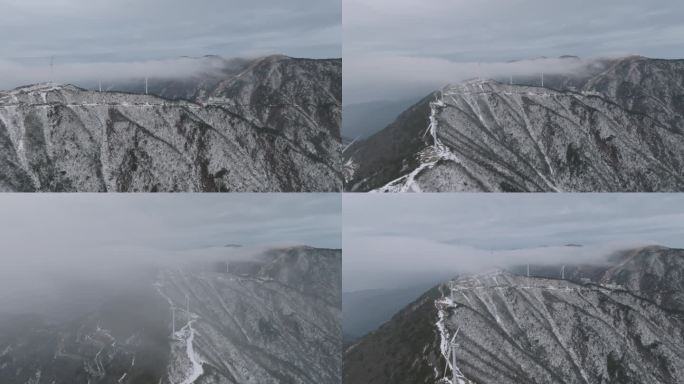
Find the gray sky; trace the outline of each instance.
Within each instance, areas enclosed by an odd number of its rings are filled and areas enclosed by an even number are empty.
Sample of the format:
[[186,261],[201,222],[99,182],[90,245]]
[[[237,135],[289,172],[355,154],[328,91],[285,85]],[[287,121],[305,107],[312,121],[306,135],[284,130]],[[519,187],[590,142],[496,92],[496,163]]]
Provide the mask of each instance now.
[[[524,0],[342,0],[344,16],[344,58],[345,104],[377,99],[396,98],[476,76],[478,62],[484,62],[481,70],[493,75],[510,72],[498,64],[509,61],[568,55],[586,57],[609,57],[633,54],[662,58],[682,58],[684,29],[684,2],[677,0],[664,0],[652,2],[637,0],[576,0],[572,1]],[[530,64],[528,70],[533,72],[544,66],[549,71],[556,63],[545,65],[538,61]]]
[[[514,264],[601,261],[602,257],[618,249],[654,244],[684,248],[684,196],[676,194],[407,194],[345,194],[343,201],[343,286],[345,291],[406,286],[431,279],[438,280],[462,272],[476,272]],[[579,248],[563,246],[571,243],[585,245]]]
[[[36,296],[48,294],[56,282],[86,278],[107,281],[115,280],[150,263],[170,263],[243,256],[269,246],[294,245],[341,248],[341,203],[339,195],[331,194],[12,194],[1,194],[0,199],[0,241],[2,245],[0,276],[0,301],[25,294]],[[246,246],[246,250],[233,250],[222,246],[234,242]]]
[[[146,65],[169,71],[169,62],[157,62],[185,56],[219,55],[225,57],[253,57],[277,53],[298,57],[324,58],[341,56],[341,5],[339,0],[196,0],[0,0],[0,68],[0,84],[17,75],[22,75],[32,69],[36,75],[49,72],[50,57],[55,55],[55,67],[87,63],[91,66],[104,65],[103,69],[111,69],[112,63],[130,63],[135,67]],[[116,70],[126,72],[131,70],[119,65]],[[34,82],[46,81],[50,79],[38,78]]]

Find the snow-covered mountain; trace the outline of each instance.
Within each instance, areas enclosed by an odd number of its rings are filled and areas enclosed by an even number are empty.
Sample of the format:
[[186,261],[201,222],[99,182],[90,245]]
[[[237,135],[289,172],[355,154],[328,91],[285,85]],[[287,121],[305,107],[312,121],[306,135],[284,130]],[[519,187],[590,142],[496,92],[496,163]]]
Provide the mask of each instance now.
[[103,303],[100,309],[63,324],[48,323],[31,316],[0,318],[0,383],[47,383],[64,384],[93,383],[163,384],[296,383],[340,383],[341,377],[342,342],[341,327],[341,251],[303,247],[270,250],[253,259],[237,261],[221,260],[205,265],[160,269],[151,281]]
[[407,110],[384,130],[366,140],[355,143],[345,151],[343,168],[347,191],[403,191],[682,191],[684,187],[684,60],[659,60],[640,57],[629,57],[609,62],[603,71],[589,72],[584,76],[551,79],[543,86],[526,83],[509,84],[490,80],[474,80],[444,87]]
[[164,98],[152,95],[89,91],[68,85],[38,84],[0,93],[0,190],[9,191],[337,191],[342,188],[340,123],[341,117],[341,60],[312,60],[273,56],[249,62],[240,72],[229,71],[220,79],[212,79],[172,91],[173,84],[167,84],[162,93],[169,98],[193,94],[190,100]]
[[526,383],[679,383],[684,373],[684,250],[659,247],[646,247],[622,253],[612,259],[610,265],[579,265],[562,272],[559,265],[556,277],[515,274],[503,271],[479,275],[462,276],[436,287],[398,313],[389,322],[345,350],[344,383]]

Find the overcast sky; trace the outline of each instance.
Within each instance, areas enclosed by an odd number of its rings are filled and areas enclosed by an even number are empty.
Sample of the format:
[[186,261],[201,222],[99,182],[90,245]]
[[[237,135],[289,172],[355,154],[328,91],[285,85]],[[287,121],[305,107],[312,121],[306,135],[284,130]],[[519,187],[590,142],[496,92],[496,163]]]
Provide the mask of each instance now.
[[[396,98],[476,76],[478,61],[493,75],[499,74],[495,68],[488,68],[488,64],[527,59],[573,55],[584,57],[620,56],[634,54],[662,58],[681,58],[684,51],[684,2],[677,0],[664,0],[653,2],[638,0],[580,0],[568,1],[552,0],[342,0],[344,16],[344,58],[345,104],[378,99]],[[554,66],[531,63],[530,71]]]
[[[675,194],[479,194],[345,194],[343,201],[343,291],[404,286],[450,277],[459,272],[474,272],[523,263],[596,262],[614,250],[653,244],[684,248],[684,196]],[[583,244],[581,248],[564,246],[567,244]]]
[[[3,194],[0,198],[0,240],[2,244],[0,276],[0,301],[29,292],[34,296],[45,295],[55,280],[97,279],[112,280],[149,264],[184,262],[237,256],[265,247],[285,245],[308,245],[320,247],[341,248],[341,203],[339,195],[331,194],[37,194]],[[223,246],[232,243],[247,246],[246,250],[232,250]]]
[[[50,57],[55,56],[55,72],[67,72],[69,64],[87,63],[93,66],[104,63],[103,71],[111,68],[111,63],[130,63],[138,67],[145,63],[164,60],[155,67],[169,71],[168,60],[183,56],[219,55],[225,57],[254,57],[277,53],[297,57],[322,58],[341,57],[341,0],[199,0],[195,1],[181,0],[0,0],[0,87],[10,83],[8,79],[31,70],[38,82],[51,80],[38,75],[49,73]],[[117,70],[127,72],[120,65]]]

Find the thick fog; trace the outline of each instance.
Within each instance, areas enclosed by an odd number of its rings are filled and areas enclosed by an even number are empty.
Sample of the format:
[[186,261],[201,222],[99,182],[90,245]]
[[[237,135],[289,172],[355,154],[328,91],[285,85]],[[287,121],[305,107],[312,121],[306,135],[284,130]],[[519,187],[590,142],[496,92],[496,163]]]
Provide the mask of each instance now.
[[[343,0],[344,24],[343,32],[345,105],[379,99],[399,99],[424,94],[445,84],[475,77],[479,61],[490,76],[514,74],[525,68],[533,74],[542,69],[559,71],[571,69],[550,61],[545,63],[534,58],[572,55],[588,58],[625,56],[634,54],[660,58],[682,58],[684,27],[681,22],[684,17],[684,3],[677,0],[650,2],[634,0],[611,0],[603,1],[485,0],[481,1],[449,0],[422,1],[418,0]],[[523,64],[504,65],[511,60],[528,61]]]
[[546,75],[580,75],[593,68],[604,68],[603,58],[541,58],[521,60],[509,62],[457,62],[442,58],[396,56],[372,53],[344,58],[344,103],[365,103],[377,100],[394,100],[412,96],[417,100],[436,90],[448,85],[476,78],[489,79],[506,79],[514,82],[521,78],[538,77],[540,82],[542,71]]
[[[186,63],[163,63],[184,56],[218,55],[229,58],[238,57],[252,58],[272,54],[283,54],[295,57],[328,58],[341,56],[341,6],[339,0],[254,0],[250,1],[230,0],[209,0],[197,1],[163,0],[114,1],[106,0],[0,0],[0,71],[0,89],[53,80],[79,81],[73,75],[85,70],[84,76],[94,73],[99,77],[132,74],[151,77],[170,72],[177,73],[192,70],[184,67]],[[54,57],[54,74],[49,68]]]
[[439,281],[464,272],[477,272],[527,263],[548,264],[564,263],[603,262],[607,256],[616,251],[633,247],[656,244],[673,247],[684,247],[684,196],[643,194],[505,194],[397,194],[393,195],[347,194],[343,200],[343,287],[346,292],[368,289],[405,287],[428,281]]
[[[43,312],[57,310],[62,303],[78,307],[101,299],[98,295],[109,294],[136,284],[150,284],[149,275],[160,267],[190,266],[211,261],[249,258],[269,247],[297,245],[336,248],[341,247],[341,205],[339,196],[322,194],[126,194],[114,195],[92,194],[5,194],[0,197],[0,237],[2,245],[0,256],[0,313]],[[241,245],[237,249],[226,245]]]
[[101,83],[104,89],[109,86],[134,81],[139,82],[142,88],[144,78],[149,77],[152,85],[158,79],[185,79],[195,77],[220,75],[224,67],[224,62],[216,60],[205,60],[198,58],[175,58],[169,59],[120,62],[96,62],[82,63],[76,62],[64,63],[56,62],[50,67],[49,59],[42,63],[26,64],[8,60],[0,60],[0,90],[7,90],[26,85],[47,82],[54,82],[60,84],[73,84],[79,86],[83,86]]
[[0,89],[6,90],[25,85],[46,82],[80,85],[86,83],[95,84],[99,81],[103,81],[103,86],[113,83],[137,80],[142,84],[142,79],[149,76],[154,83],[154,79],[183,79],[203,75],[218,75],[223,68],[223,61],[202,60],[197,58],[176,58],[170,59],[121,62],[69,63],[56,62],[50,69],[49,59],[43,63],[28,64],[7,60],[0,60]]

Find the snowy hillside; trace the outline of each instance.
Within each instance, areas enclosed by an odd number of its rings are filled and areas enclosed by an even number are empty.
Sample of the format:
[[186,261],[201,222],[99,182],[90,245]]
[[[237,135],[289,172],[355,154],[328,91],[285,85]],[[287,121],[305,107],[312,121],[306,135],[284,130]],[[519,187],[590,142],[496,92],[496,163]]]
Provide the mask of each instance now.
[[269,251],[251,261],[219,261],[212,265],[191,265],[181,268],[164,268],[146,283],[102,304],[100,309],[65,324],[48,323],[36,317],[0,317],[0,382],[9,384],[46,382],[58,384],[99,383],[143,384],[331,383],[340,383],[342,346],[341,323],[341,251],[336,250],[296,247]]
[[164,99],[153,95],[88,91],[70,85],[38,84],[0,93],[0,191],[336,191],[341,189],[340,163],[341,69],[339,60],[303,60],[278,56],[258,60],[241,72],[230,76],[202,91],[202,95],[190,101]]
[[684,95],[683,61],[629,57],[615,61],[603,72],[589,76],[571,86],[559,81],[544,86],[501,83],[493,80],[473,80],[445,87],[409,109],[383,131],[366,140],[355,143],[345,153],[345,177],[347,190],[392,192],[469,191],[679,191],[684,190],[684,150],[684,111],[681,106]]
[[613,265],[594,278],[586,267],[559,278],[516,275],[501,271],[480,275],[462,276],[435,288],[397,314],[393,319],[345,351],[345,383],[579,383],[677,383],[684,374],[684,314],[682,276],[684,272],[684,250],[648,247],[628,252],[613,260]]

